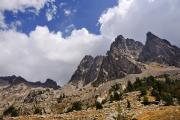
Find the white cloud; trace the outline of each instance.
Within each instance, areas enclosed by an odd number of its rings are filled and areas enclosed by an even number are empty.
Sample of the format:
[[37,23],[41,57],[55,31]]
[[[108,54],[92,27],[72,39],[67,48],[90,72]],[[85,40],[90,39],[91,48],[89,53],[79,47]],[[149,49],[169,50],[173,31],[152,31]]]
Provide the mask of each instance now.
[[0,31],[0,47],[5,49],[1,49],[0,60],[0,71],[1,75],[10,75],[14,74],[17,75],[21,75],[31,81],[44,80],[47,78],[51,78],[56,80],[60,80],[59,83],[64,83],[69,81],[70,76],[73,72],[79,63],[79,62],[85,54],[97,54],[96,52],[101,49],[99,46],[101,44],[102,40],[101,36],[94,35],[89,33],[85,28],[78,30],[73,30],[71,35],[69,37],[65,38],[62,37],[61,32],[56,33],[50,32],[48,28],[46,27],[37,26],[35,30],[31,32],[29,36],[25,34],[17,32],[13,30]]
[[129,9],[131,5],[134,0],[120,0],[118,6],[113,7],[115,8],[110,8],[105,12],[103,13],[105,14],[102,14],[99,20],[100,24],[104,25],[102,24],[106,22],[107,22],[114,17],[118,15],[120,17],[118,18],[123,18],[125,16]]
[[180,35],[179,33],[180,29],[180,8],[179,10],[180,1],[178,0],[119,0],[119,5],[109,9],[100,17],[99,22],[101,26],[100,30],[102,35],[103,35],[111,39],[112,39],[119,34],[121,34],[127,37],[133,38],[140,41],[144,42],[145,40],[145,34],[149,31],[151,31],[155,33],[161,37],[170,40],[172,43],[180,46],[180,39],[179,41]]
[[8,28],[7,27],[7,25],[5,23],[4,18],[5,20],[3,13],[0,12],[0,29]]
[[61,8],[65,6],[66,5],[68,4],[64,2],[61,2],[59,6]]
[[48,6],[48,8],[46,12],[46,16],[48,21],[54,20],[53,19],[55,16],[57,12],[57,7],[54,3],[54,1],[52,1],[47,4]]
[[43,7],[48,0],[1,0],[0,3],[0,9],[1,11],[8,10],[16,12],[17,11],[23,11],[27,8],[29,7],[33,7],[34,8],[38,11]]
[[67,16],[71,15],[72,11],[71,13],[71,10],[67,9],[64,9],[64,15]]
[[[4,19],[5,19],[3,14],[5,10],[7,10],[15,12],[15,13],[19,11],[24,12],[25,12],[26,7],[27,8],[31,8],[30,7],[34,9],[32,10],[33,9],[29,10],[27,10],[33,12],[38,15],[41,8],[43,8],[45,4],[54,2],[56,0],[0,0],[0,28],[3,28],[4,29],[8,27],[8,25],[6,25]],[[53,11],[52,9],[53,12],[49,12],[53,15],[54,11],[55,11],[53,7]],[[48,15],[49,19],[51,19],[51,17],[52,16]]]
[[67,26],[65,30],[65,33],[70,33],[75,29],[75,25],[73,24],[71,24]]

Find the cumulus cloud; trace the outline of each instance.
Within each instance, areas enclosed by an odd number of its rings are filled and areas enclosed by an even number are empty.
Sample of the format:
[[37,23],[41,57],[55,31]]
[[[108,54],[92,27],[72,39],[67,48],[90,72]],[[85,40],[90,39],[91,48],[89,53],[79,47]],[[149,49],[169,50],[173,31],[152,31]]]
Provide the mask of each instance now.
[[5,23],[4,19],[5,19],[3,14],[4,13],[0,12],[0,28],[2,29],[7,28],[7,25]]
[[146,32],[151,31],[155,33],[161,37],[169,40],[174,44],[180,46],[180,33],[179,35],[180,27],[180,12],[179,8],[180,2],[179,0],[119,0],[119,4],[109,9],[100,16],[99,22],[101,26],[100,30],[102,35],[106,36],[112,39],[119,34],[121,34],[127,37],[133,38],[140,41],[144,42],[145,40],[145,36]]
[[86,54],[95,53],[100,49],[99,46],[101,44],[102,40],[101,36],[94,35],[89,33],[85,28],[78,30],[73,30],[71,35],[69,37],[65,38],[62,37],[61,32],[54,33],[49,31],[50,30],[46,27],[37,26],[35,30],[31,32],[29,36],[25,34],[17,32],[13,30],[0,31],[1,38],[0,39],[0,45],[2,49],[0,56],[0,71],[1,75],[10,75],[14,74],[17,75],[21,75],[31,81],[44,80],[47,78],[51,78],[57,80],[61,84],[69,81],[70,76],[73,72],[79,63],[80,59]]
[[[38,14],[41,8],[43,8],[45,4],[54,2],[54,0],[0,0],[0,29],[6,29],[8,28],[8,24],[7,26],[4,20],[5,19],[3,13],[4,15],[4,11],[6,10],[13,11],[15,13],[19,11],[24,12],[25,12],[26,8],[32,8],[34,9],[30,11],[32,11],[36,14]],[[53,11],[52,13],[50,10],[50,14],[51,12],[53,16],[54,10],[55,12],[54,8],[54,6],[52,11]],[[51,19],[51,16],[49,15],[48,14],[48,18]],[[11,25],[10,26],[11,28]]]
[[23,11],[27,8],[29,7],[33,7],[34,8],[38,11],[43,7],[48,0],[1,0],[0,3],[0,9],[1,11],[8,10],[15,11],[13,12],[19,11]]

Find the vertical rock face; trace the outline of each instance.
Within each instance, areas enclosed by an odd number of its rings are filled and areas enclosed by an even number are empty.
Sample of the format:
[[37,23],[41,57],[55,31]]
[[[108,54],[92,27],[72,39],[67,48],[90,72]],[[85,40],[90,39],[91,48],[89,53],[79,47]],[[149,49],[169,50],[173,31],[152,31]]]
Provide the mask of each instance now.
[[111,80],[124,77],[126,74],[130,74],[141,73],[141,69],[140,68],[136,63],[135,59],[137,59],[139,55],[140,52],[142,51],[143,45],[142,43],[135,41],[132,39],[126,39],[121,35],[119,35],[111,45],[110,50],[108,51],[106,56],[98,56],[94,58],[91,56],[85,56],[81,62],[77,69],[73,75],[70,81],[70,83],[72,83],[75,85],[77,85],[79,81],[82,81],[84,85],[85,85],[93,81],[99,84],[108,80]]
[[96,80],[99,72],[100,71],[100,67],[102,63],[104,57],[102,56],[98,56],[94,58],[92,56],[86,55],[82,60],[80,63],[80,64],[75,72],[72,76],[70,81],[69,82],[75,85],[76,85],[80,82],[81,82],[85,85],[92,81]]
[[91,56],[90,55],[87,55],[81,60],[80,64],[77,69],[72,76],[70,81],[68,82],[74,83],[72,84],[77,85],[79,81],[85,81],[85,77],[88,72],[90,68],[93,63],[94,58]]
[[119,35],[111,45],[110,49],[111,50],[107,52],[107,56],[104,59],[101,68],[98,78],[96,82],[99,83],[101,83],[110,80],[121,78],[125,76],[127,75],[125,74],[137,74],[142,72],[140,67],[137,65],[135,60],[141,51],[143,47],[143,44],[139,42],[137,42],[131,39],[125,39],[121,34],[120,37]]
[[134,58],[136,59],[138,58],[140,53],[141,53],[143,46],[143,44],[141,42],[133,40],[134,39],[126,39],[121,35],[119,35],[111,45],[110,52],[114,54],[120,55],[121,54],[130,58]]
[[90,68],[90,69],[86,75],[86,78],[84,84],[85,85],[93,81],[97,80],[97,78],[98,78],[101,67],[104,57],[105,56],[96,56],[94,59],[93,63]]
[[139,57],[139,60],[143,62],[157,62],[161,64],[165,64],[174,66],[179,67],[180,67],[180,49],[178,47],[171,45],[171,43],[164,39],[162,39],[158,37],[150,32],[147,33],[146,43]]

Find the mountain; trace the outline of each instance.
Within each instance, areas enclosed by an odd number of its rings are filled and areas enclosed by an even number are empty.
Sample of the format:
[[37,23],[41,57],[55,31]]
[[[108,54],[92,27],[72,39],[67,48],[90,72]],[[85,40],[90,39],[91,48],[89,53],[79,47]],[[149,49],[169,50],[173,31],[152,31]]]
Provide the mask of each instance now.
[[76,85],[80,82],[82,82],[84,86],[85,85],[89,83],[94,81],[95,83],[99,84],[109,80],[117,79],[126,76],[126,74],[136,74],[141,73],[141,69],[136,60],[142,50],[143,46],[143,44],[139,42],[132,39],[126,39],[121,35],[119,35],[111,45],[109,52],[108,50],[106,56],[98,56],[94,58],[91,56],[85,56],[80,63],[80,64],[77,69],[72,76],[70,82],[71,83],[75,85]]
[[[147,120],[152,119],[152,114],[154,119],[169,119],[173,118],[180,119],[180,108],[179,104],[180,84],[180,68],[172,66],[168,66],[167,62],[168,61],[159,62],[158,55],[162,56],[172,60],[168,63],[178,63],[179,59],[175,57],[173,61],[172,56],[178,57],[179,52],[179,48],[172,45],[167,41],[159,38],[151,33],[147,33],[147,41],[145,45],[132,39],[126,39],[120,34],[111,45],[105,56],[98,56],[94,57],[90,55],[86,55],[81,61],[77,69],[72,76],[68,84],[65,85],[58,89],[59,87],[55,81],[48,79],[44,83],[38,82],[30,82],[19,76],[10,76],[0,77],[0,119],[11,120],[19,120],[32,119],[37,120],[42,119],[49,120],[53,119],[64,120],[73,120],[77,119],[94,120],[94,119],[101,120],[108,119],[106,120],[123,119],[136,119],[140,120],[146,118]],[[53,89],[46,89],[48,88],[55,88]],[[161,65],[166,63],[167,65]]]
[[96,56],[94,59],[92,56],[88,55],[86,55],[82,60],[80,63],[80,64],[75,72],[72,76],[70,81],[69,82],[75,85],[78,85],[79,82],[82,82],[83,85],[89,84],[88,83],[93,81],[97,79],[100,69],[100,68],[102,64],[102,62],[104,58],[104,56]]
[[162,39],[158,37],[150,32],[147,33],[146,43],[139,57],[139,60],[142,62],[156,62],[162,64],[166,64],[172,66],[180,67],[180,48],[177,47],[172,45],[171,44],[170,42],[164,39]]
[[33,87],[40,87],[49,88],[58,89],[59,87],[56,82],[50,79],[48,79],[43,83],[39,82],[41,81],[35,82],[30,82],[26,80],[20,76],[18,76],[12,75],[14,76],[10,76],[0,77],[0,86],[10,86],[17,85],[23,83],[28,86]]

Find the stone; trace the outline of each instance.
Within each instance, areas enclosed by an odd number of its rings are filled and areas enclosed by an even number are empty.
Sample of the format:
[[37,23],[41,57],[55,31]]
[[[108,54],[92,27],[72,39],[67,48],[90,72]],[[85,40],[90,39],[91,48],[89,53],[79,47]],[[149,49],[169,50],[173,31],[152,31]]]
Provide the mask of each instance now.
[[162,64],[164,64],[172,66],[180,67],[180,48],[177,47],[173,45],[168,41],[164,39],[162,39],[150,32],[148,32],[146,36],[147,36],[146,40],[146,44],[145,45],[143,48],[142,52],[140,53],[139,60],[142,62],[156,62]]

